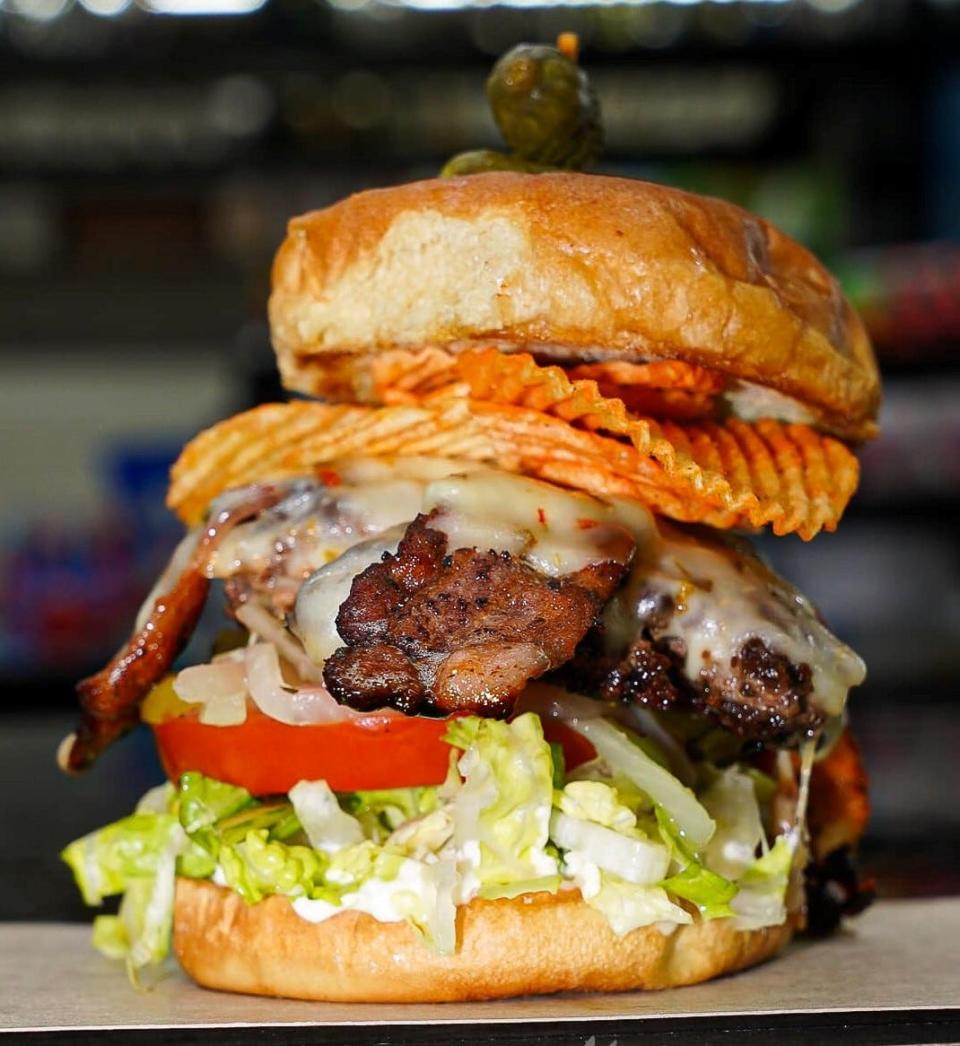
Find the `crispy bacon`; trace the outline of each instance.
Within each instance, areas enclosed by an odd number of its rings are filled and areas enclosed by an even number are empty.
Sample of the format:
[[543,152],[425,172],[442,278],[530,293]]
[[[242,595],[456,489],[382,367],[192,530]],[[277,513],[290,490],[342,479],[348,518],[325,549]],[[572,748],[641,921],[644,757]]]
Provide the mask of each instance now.
[[204,606],[209,587],[206,569],[217,546],[231,528],[275,503],[283,494],[283,488],[271,485],[255,485],[231,494],[227,502],[216,505],[186,566],[170,579],[173,586],[158,595],[145,621],[101,671],[81,681],[76,688],[82,712],[77,730],[66,739],[57,757],[61,767],[68,772],[77,772],[90,766],[103,750],[138,724],[138,705],[153,686],[168,670],[192,634]]

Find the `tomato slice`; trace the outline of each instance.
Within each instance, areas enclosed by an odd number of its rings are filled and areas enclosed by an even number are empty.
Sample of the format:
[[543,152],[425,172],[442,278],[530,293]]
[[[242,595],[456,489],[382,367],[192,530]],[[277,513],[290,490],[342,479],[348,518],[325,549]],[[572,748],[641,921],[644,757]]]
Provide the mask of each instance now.
[[543,716],[542,723],[546,740],[550,742],[559,743],[562,747],[564,754],[565,769],[568,771],[597,757],[597,753],[593,745],[586,737],[575,730],[562,720]]
[[[449,720],[410,716],[372,716],[359,722],[348,721],[313,725],[287,725],[251,707],[244,723],[236,726],[213,726],[200,723],[195,711],[152,724],[162,765],[171,781],[190,770],[248,789],[254,795],[286,793],[300,780],[325,779],[335,792],[440,784],[446,776],[451,748],[443,740]],[[568,770],[595,756],[595,751],[589,741],[561,722],[544,719],[546,739],[562,744]]]

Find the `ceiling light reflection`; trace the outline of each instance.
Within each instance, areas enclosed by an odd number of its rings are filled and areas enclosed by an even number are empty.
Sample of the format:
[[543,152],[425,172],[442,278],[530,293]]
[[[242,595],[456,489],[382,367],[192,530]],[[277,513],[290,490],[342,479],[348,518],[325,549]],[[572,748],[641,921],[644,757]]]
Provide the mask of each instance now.
[[11,0],[11,10],[32,21],[41,22],[49,22],[63,14],[69,5],[70,0]]
[[79,0],[80,6],[90,13],[100,17],[112,17],[121,14],[130,7],[132,0]]
[[249,14],[258,10],[266,4],[267,0],[138,0],[139,6],[151,13],[169,15],[194,16],[233,16]]
[[[732,5],[737,0],[375,0],[382,7],[400,7],[428,11],[470,10],[505,7],[525,9],[538,8],[606,8],[617,9],[648,6],[658,8],[665,6],[692,7],[704,7],[714,4],[728,3]],[[744,4],[751,6],[767,6],[796,4],[797,0],[738,0]],[[325,0],[330,6],[339,7],[352,2],[352,0]],[[824,3],[846,3],[851,6],[862,0],[823,0]],[[363,0],[364,6],[369,6],[370,0]]]

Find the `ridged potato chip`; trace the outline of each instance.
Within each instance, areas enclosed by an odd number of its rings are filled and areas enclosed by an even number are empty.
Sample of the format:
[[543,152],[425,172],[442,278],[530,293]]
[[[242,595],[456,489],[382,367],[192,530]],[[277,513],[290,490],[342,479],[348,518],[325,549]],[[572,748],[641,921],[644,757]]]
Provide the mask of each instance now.
[[[822,528],[833,529],[857,483],[857,461],[843,445],[801,426],[764,422],[754,425],[733,421],[696,426],[629,418],[621,403],[606,412],[584,388],[554,402],[552,414],[523,405],[477,401],[447,389],[417,405],[396,405],[377,408],[300,402],[266,405],[228,419],[202,433],[187,445],[173,469],[168,503],[188,524],[198,523],[212,498],[229,487],[310,472],[344,456],[426,454],[488,463],[598,495],[628,495],[647,503],[653,510],[679,520],[726,528],[771,526],[777,534],[796,532],[808,540]],[[513,390],[520,400],[526,398],[522,381]],[[542,386],[534,398],[544,400]]]

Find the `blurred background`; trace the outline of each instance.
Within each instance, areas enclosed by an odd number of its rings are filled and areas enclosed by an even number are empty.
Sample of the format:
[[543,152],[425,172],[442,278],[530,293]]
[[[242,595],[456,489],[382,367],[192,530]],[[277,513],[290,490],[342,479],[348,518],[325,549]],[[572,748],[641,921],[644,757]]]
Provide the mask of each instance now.
[[454,151],[498,144],[482,90],[494,57],[519,41],[553,42],[559,30],[576,30],[604,109],[608,146],[602,169],[726,196],[770,218],[826,258],[868,320],[887,377],[882,437],[863,451],[863,488],[839,532],[806,545],[795,539],[763,540],[763,548],[869,662],[870,680],[853,697],[851,715],[872,772],[874,816],[863,859],[886,896],[960,891],[960,702],[960,153],[960,2],[956,0],[766,0],[498,5],[452,0],[0,0],[0,687],[0,918],[85,918],[56,852],[71,838],[122,814],[160,774],[147,736],[133,735],[79,782],[60,777],[53,764],[56,744],[72,725],[72,681],[101,665],[124,634],[180,529],[162,507],[167,468],[185,438],[224,415],[279,395],[264,319],[270,264],[288,216],[364,187],[432,175]]

